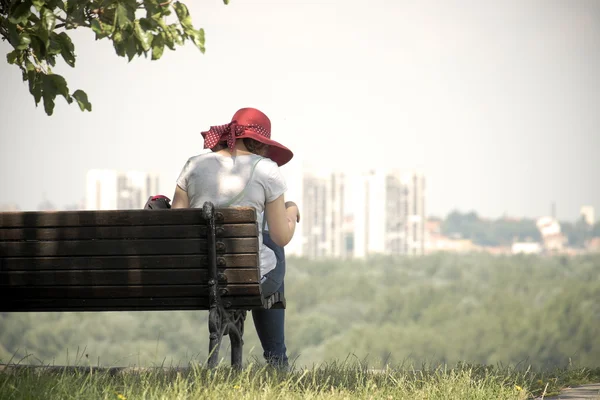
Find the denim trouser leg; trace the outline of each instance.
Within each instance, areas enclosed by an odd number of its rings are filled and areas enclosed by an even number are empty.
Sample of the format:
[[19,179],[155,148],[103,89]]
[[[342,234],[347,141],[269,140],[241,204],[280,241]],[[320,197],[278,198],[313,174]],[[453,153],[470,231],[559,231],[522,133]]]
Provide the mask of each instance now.
[[[254,324],[264,352],[263,354],[267,362],[273,366],[284,367],[288,367],[288,360],[286,352],[284,328],[285,320],[285,309],[253,309],[252,313]],[[273,242],[268,233],[263,233],[263,243],[268,247],[275,252],[277,260],[276,268],[265,275],[261,281],[261,287],[264,297],[268,297],[277,291],[283,292],[284,288],[285,264],[285,255],[283,247],[278,246]]]

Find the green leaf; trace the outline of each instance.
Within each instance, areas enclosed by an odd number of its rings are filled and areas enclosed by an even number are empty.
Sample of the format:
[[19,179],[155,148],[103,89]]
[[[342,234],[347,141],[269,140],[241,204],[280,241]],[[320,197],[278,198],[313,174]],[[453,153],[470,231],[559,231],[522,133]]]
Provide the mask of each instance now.
[[35,69],[27,72],[27,78],[30,92],[34,97],[35,103],[37,107],[41,99],[42,95],[41,85],[39,83],[39,77],[40,73],[38,73]]
[[78,6],[78,0],[67,0],[66,3],[66,12],[69,14],[73,13],[73,12]]
[[41,11],[41,16],[42,26],[47,30],[45,31],[50,32],[55,29],[56,21],[56,17],[52,10],[48,9],[49,8],[44,7],[42,13]]
[[54,103],[55,95],[54,97],[49,93],[48,93],[44,90],[42,94],[43,102],[45,111],[48,116],[54,115],[53,114],[54,107],[55,105],[55,101]]
[[69,93],[66,80],[61,75],[53,74],[41,74],[42,96],[44,107],[47,115],[52,115],[54,109],[56,96],[61,95],[69,102],[71,101],[71,97]]
[[129,35],[126,42],[126,47],[125,49],[127,57],[129,62],[134,58],[137,52],[137,48],[134,35]]
[[151,46],[152,36],[151,32],[146,32],[141,26],[139,21],[135,21],[134,26],[134,32],[135,36],[138,40],[140,42],[141,46],[144,51],[149,51]]
[[10,64],[15,64],[17,63],[19,58],[22,54],[22,52],[18,50],[13,50],[7,54],[7,62]]
[[139,23],[141,27],[144,31],[150,31],[155,30],[159,28],[159,24],[155,19],[151,18],[139,18]]
[[61,75],[55,74],[42,74],[42,80],[43,88],[44,92],[48,91],[51,95],[55,96],[59,94],[63,96],[66,99],[70,96],[69,93],[66,80]]
[[193,29],[192,20],[187,7],[186,5],[177,1],[173,5],[173,7],[181,24],[184,28]]
[[[205,38],[204,31],[202,28],[198,30],[193,30],[190,35],[194,43],[200,50],[203,54],[205,51]],[[185,32],[189,34],[191,33]]]
[[24,63],[25,63],[26,69],[28,72],[31,71],[35,70],[35,65],[27,58]]
[[84,91],[80,90],[76,90],[72,95],[73,98],[75,98],[82,112],[86,110],[90,112],[92,111],[92,107],[91,103],[89,103],[87,95]]
[[[38,12],[41,12],[42,8],[45,4],[45,1],[43,0],[32,0],[32,3],[34,7],[35,7]],[[63,2],[58,2],[61,3]]]
[[102,27],[100,23],[97,19],[92,19],[91,23],[91,27],[93,32],[96,33],[96,37],[98,40],[99,36],[100,36],[104,34]]
[[61,54],[65,62],[70,66],[75,68],[75,59],[74,46],[69,36],[65,32],[61,32],[61,33],[57,35],[57,40],[60,45],[61,49]]
[[97,19],[92,19],[91,24],[92,29],[96,34],[96,40],[101,39],[102,39],[109,36],[113,33],[114,29],[114,27],[106,22],[101,21]]
[[39,25],[38,26],[35,32],[35,36],[37,36],[43,45],[44,49],[43,50],[44,53],[46,53],[46,49],[50,46],[49,39],[49,33],[43,26]]
[[15,24],[8,23],[8,28],[7,26],[8,32],[8,39],[10,44],[14,47],[16,47],[19,43],[19,34],[17,30],[17,28]]
[[8,19],[10,23],[17,24],[26,24],[31,13],[31,7],[32,5],[30,0],[26,0],[19,3],[9,14]]
[[156,60],[160,59],[164,51],[164,49],[165,41],[163,36],[164,34],[162,31],[161,34],[154,36],[152,43],[152,55],[151,59]]
[[17,46],[14,47],[19,50],[24,50],[28,48],[31,42],[31,38],[30,38],[29,34],[23,32],[18,36],[19,40]]
[[223,0],[224,4],[227,5],[229,4],[229,0]]
[[169,25],[168,29],[163,33],[165,33],[164,37],[165,43],[168,48],[172,50],[175,50],[175,40],[179,38],[179,36],[176,29],[172,29],[175,27]]
[[122,31],[115,31],[112,36],[112,41],[115,43],[119,43],[119,44],[123,42],[123,35]]
[[113,47],[114,47],[117,54],[118,55],[123,57],[126,55],[125,50],[125,42],[123,36],[123,32],[119,30],[114,30],[116,31],[112,34],[111,38],[113,42]]
[[49,55],[56,55],[61,54],[62,50],[62,48],[58,40],[58,36],[56,33],[52,32],[51,37],[49,41],[49,45],[47,49]]
[[158,0],[144,0],[143,3],[145,9],[146,9],[148,17],[158,12],[160,12],[160,9]]
[[32,36],[31,39],[30,49],[32,50],[34,55],[39,59],[45,59],[47,55],[46,48],[45,44],[42,41],[38,36]]
[[116,25],[122,29],[126,28],[132,24],[132,22],[135,18],[134,14],[121,2],[119,2],[116,9],[116,19],[117,17]]

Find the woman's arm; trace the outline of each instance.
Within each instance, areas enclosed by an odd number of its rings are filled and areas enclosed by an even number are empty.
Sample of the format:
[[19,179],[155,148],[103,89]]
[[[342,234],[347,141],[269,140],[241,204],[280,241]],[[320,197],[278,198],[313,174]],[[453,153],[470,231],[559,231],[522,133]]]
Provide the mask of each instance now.
[[186,191],[185,191],[178,185],[176,185],[176,187],[173,199],[172,207],[173,209],[180,208],[189,208],[189,199]]
[[267,221],[269,228],[269,232],[272,239],[277,245],[282,247],[288,244],[294,235],[296,223],[299,219],[299,212],[297,206],[291,202],[287,204],[290,207],[286,207],[283,194],[273,201],[266,204]]

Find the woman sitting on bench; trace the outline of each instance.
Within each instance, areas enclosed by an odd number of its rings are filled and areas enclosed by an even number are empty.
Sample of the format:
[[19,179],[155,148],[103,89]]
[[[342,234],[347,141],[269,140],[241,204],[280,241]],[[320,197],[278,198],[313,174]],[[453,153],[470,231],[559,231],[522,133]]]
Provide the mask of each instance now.
[[[212,127],[202,134],[204,138],[204,148],[214,151],[189,158],[177,181],[172,208],[202,208],[205,201],[211,201],[218,208],[247,206],[256,208],[263,234],[259,236],[261,283],[262,295],[267,298],[276,292],[283,292],[284,287],[283,280],[285,272],[285,256],[283,248],[292,239],[296,224],[300,218],[298,207],[292,202],[284,202],[284,192],[288,189],[278,167],[290,161],[294,154],[289,149],[270,138],[271,124],[269,118],[258,109],[246,108],[237,111],[229,124]],[[285,309],[253,309],[252,313],[254,322],[267,362],[274,366],[288,368],[284,331]]]

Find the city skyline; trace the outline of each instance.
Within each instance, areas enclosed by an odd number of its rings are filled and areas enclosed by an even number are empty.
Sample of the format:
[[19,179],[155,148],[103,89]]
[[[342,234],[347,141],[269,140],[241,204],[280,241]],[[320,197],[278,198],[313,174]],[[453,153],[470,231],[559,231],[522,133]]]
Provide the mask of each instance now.
[[[514,219],[504,220],[512,224],[509,232],[504,228],[495,229],[485,224],[485,218],[474,219],[467,214],[450,216],[442,230],[442,222],[427,213],[427,190],[426,177],[414,171],[370,168],[355,174],[336,170],[300,170],[300,175],[287,175],[292,181],[301,183],[289,186],[289,191],[295,194],[302,218],[291,241],[285,249],[288,254],[312,259],[331,258],[363,258],[375,255],[422,255],[440,251],[449,251],[462,253],[483,251],[495,254],[576,254],[597,250],[599,237],[594,207],[582,206],[579,213],[589,228],[583,230],[579,224],[567,225],[567,235],[561,231],[561,222],[550,216],[543,216],[526,225],[515,225]],[[79,205],[70,205],[68,210],[114,210],[141,209],[149,196],[158,194],[159,180],[157,175],[141,171],[94,170],[86,172],[86,193]],[[59,211],[47,198],[39,207],[40,210]],[[7,211],[19,211],[9,205]],[[530,229],[536,225],[539,235]],[[0,212],[7,206],[0,204]]]
[[[492,218],[507,215],[532,218],[549,212],[555,202],[559,220],[578,219],[580,205],[590,205],[600,210],[600,113],[600,45],[599,2],[521,2],[514,0],[492,3],[453,0],[428,2],[332,0],[316,3],[294,0],[286,2],[233,1],[226,7],[220,1],[188,3],[195,25],[206,29],[206,55],[190,45],[167,53],[157,62],[141,59],[130,62],[116,56],[110,42],[94,40],[93,32],[73,30],[78,66],[72,70],[59,61],[54,70],[68,78],[71,90],[86,89],[94,110],[85,114],[59,98],[52,118],[35,105],[18,69],[0,59],[2,90],[0,94],[0,203],[17,203],[24,209],[35,209],[44,194],[59,206],[78,202],[87,169],[158,170],[163,184],[159,191],[172,196],[178,174],[188,158],[202,151],[201,130],[230,121],[235,110],[249,105],[260,109],[271,118],[274,138],[292,149],[296,155],[287,168],[295,168],[301,161],[346,170],[359,166],[420,169],[428,178],[429,195],[428,208],[432,215],[443,216],[454,209],[471,210]],[[0,41],[0,53],[6,54],[10,46]],[[256,61],[235,63],[234,59]]]
[[[55,210],[94,209],[118,209],[118,207],[96,208],[91,206],[86,194],[92,190],[87,182],[90,174],[109,174],[111,179],[115,180],[119,174],[123,175],[123,180],[128,173],[133,175],[127,179],[139,179],[143,175],[151,176],[157,182],[151,186],[150,194],[162,194],[172,199],[173,195],[159,189],[166,186],[161,174],[155,171],[149,172],[138,170],[120,171],[108,169],[94,169],[83,171],[84,178],[83,189],[81,196],[63,204],[57,202],[44,192],[40,196],[40,200],[34,207],[26,208],[15,202],[5,201],[0,201],[0,211],[39,211],[51,209]],[[537,214],[529,216],[517,215],[508,213],[498,216],[485,215],[478,210],[457,207],[442,215],[429,212],[425,213],[427,219],[446,218],[449,214],[455,212],[468,213],[475,212],[481,219],[496,220],[504,218],[511,219],[522,219],[535,220],[544,216],[552,217],[554,212],[558,215],[557,220],[568,222],[575,222],[581,218],[594,219],[594,213],[595,207],[589,204],[581,204],[575,211],[574,219],[560,218],[560,214],[555,212],[559,206],[554,202],[550,202],[547,206],[547,212],[542,210]],[[342,171],[338,169],[329,169],[318,171],[312,166],[305,165],[305,169],[284,169],[283,174],[288,184],[288,190],[285,195],[286,199],[294,201],[299,205],[303,204],[305,195],[303,191],[305,186],[306,176],[325,178],[333,174],[340,174],[344,176]],[[420,171],[413,169],[367,168],[363,170],[356,169],[345,175],[351,181],[363,179],[367,175],[377,172],[393,171],[397,173],[416,174],[423,175]],[[352,185],[347,185],[344,194],[344,207],[346,211],[354,209],[356,191]],[[343,212],[342,217],[354,216],[354,212]],[[289,177],[296,179],[299,183],[289,184]]]

